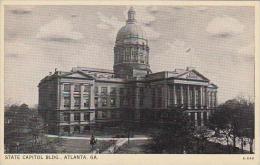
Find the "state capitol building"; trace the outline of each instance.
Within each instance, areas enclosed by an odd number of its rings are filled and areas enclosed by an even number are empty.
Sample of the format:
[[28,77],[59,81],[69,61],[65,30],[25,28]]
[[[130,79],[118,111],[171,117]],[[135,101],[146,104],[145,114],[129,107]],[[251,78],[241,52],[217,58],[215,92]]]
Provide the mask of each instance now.
[[204,76],[193,68],[189,67],[185,69],[176,69],[172,71],[165,71],[154,73],[151,71],[149,63],[149,53],[150,49],[148,43],[145,33],[137,23],[135,16],[135,10],[131,7],[128,12],[128,18],[125,25],[118,31],[114,47],[114,63],[113,70],[89,68],[87,67],[76,67],[67,72],[55,70],[55,72],[47,76],[41,80],[38,86],[39,90],[39,111],[48,127],[48,132],[54,134],[64,134],[81,133],[89,131],[92,125],[99,126],[103,125],[108,126],[120,125],[121,121],[127,119],[134,123],[151,122],[160,122],[167,116],[167,112],[180,108],[184,110],[190,117],[196,127],[202,127],[209,118],[210,113],[216,108],[217,102],[217,86],[212,83]]

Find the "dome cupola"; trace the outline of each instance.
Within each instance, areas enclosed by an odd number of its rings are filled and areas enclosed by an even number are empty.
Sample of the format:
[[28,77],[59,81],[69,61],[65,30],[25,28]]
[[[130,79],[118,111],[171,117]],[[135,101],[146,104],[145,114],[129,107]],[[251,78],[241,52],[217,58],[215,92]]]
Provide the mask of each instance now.
[[143,44],[147,45],[147,38],[145,33],[142,29],[140,25],[138,25],[138,23],[135,18],[135,15],[136,13],[133,7],[131,7],[128,12],[128,18],[126,22],[126,25],[121,28],[117,34],[116,41],[116,43],[120,44],[121,43],[128,43],[139,44]]
[[132,6],[128,11],[128,18],[126,21],[126,25],[124,26],[118,31],[115,43],[114,52],[114,68],[115,76],[117,77],[124,78],[139,77],[143,77],[147,74],[151,72],[149,66],[149,50],[148,41],[145,34],[140,25],[138,25],[135,15],[137,14]]

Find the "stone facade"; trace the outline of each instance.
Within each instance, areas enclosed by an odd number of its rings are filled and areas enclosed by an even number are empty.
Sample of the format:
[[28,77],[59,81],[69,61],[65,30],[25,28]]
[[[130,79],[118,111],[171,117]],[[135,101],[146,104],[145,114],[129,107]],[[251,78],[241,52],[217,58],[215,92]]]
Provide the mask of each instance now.
[[132,7],[128,14],[128,19],[126,25],[118,33],[114,49],[114,70],[100,69],[81,67],[75,67],[69,72],[57,71],[45,77],[39,84],[39,110],[48,126],[49,133],[60,134],[67,134],[80,133],[90,131],[92,126],[99,126],[120,125],[125,119],[135,123],[147,122],[154,123],[161,122],[163,118],[167,116],[167,112],[179,108],[183,109],[191,118],[195,126],[200,127],[208,120],[210,114],[217,107],[217,86],[193,68],[179,69],[172,71],[166,71],[155,73],[151,72],[149,64],[149,46],[144,32],[136,25],[135,12]]

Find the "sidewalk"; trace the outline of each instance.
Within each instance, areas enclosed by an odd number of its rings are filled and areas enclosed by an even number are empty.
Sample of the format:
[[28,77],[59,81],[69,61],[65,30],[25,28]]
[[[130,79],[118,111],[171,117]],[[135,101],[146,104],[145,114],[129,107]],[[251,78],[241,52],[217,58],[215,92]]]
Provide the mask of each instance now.
[[[50,135],[45,135],[48,137],[62,138],[65,139],[81,139],[90,140],[90,137],[82,137],[70,136],[66,136]],[[102,138],[100,137],[95,137],[95,139],[100,140],[112,140],[123,139],[127,139],[128,141],[128,138],[115,138],[109,137],[111,138],[107,137]],[[148,140],[151,138],[144,136],[140,137],[137,137],[129,138],[129,140]]]
[[[94,138],[97,139],[99,141],[108,141],[112,140],[116,142],[115,143],[111,145],[106,149],[101,153],[103,154],[109,154],[114,153],[122,146],[128,142],[128,138],[113,138],[105,137],[103,138],[99,137]],[[90,140],[90,137],[84,137],[66,136],[50,135],[46,135],[47,137],[56,138],[68,139],[77,140]],[[129,138],[130,141],[139,140],[147,140],[151,139],[150,137],[142,136],[138,135],[140,136],[136,137]],[[100,153],[99,149],[101,148],[97,148],[90,152],[96,154]]]
[[127,138],[121,138],[117,140],[115,144],[111,146],[106,150],[103,152],[101,153],[104,154],[108,154],[115,153],[119,148],[125,144],[128,140]]

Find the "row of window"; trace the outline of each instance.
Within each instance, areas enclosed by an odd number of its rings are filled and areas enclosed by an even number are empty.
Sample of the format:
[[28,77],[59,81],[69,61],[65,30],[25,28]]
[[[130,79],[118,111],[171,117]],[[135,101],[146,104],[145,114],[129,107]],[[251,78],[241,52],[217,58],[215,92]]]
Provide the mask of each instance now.
[[[112,97],[110,98],[106,97],[102,97],[100,98],[101,104],[101,106],[105,107],[108,106],[108,102],[110,101],[110,106],[114,107],[115,105],[116,107],[116,97]],[[98,107],[98,97],[95,97],[95,107]]]
[[115,61],[116,63],[127,62],[139,62],[143,64],[146,64],[144,63],[148,64],[148,56],[144,56],[143,54],[139,54],[139,56],[137,55],[131,55],[133,56],[129,55],[122,55],[124,56],[120,55],[116,55],[115,57]]
[[[63,116],[63,121],[67,122],[71,121],[70,114],[71,113],[64,113]],[[80,121],[80,113],[74,113],[74,116],[73,121]],[[83,121],[90,121],[90,113],[84,113],[84,116]]]
[[[85,107],[89,107],[90,105],[90,96],[84,96],[82,102],[83,100],[83,106]],[[78,95],[77,97],[74,97],[74,107],[80,107],[81,103],[81,99]],[[64,97],[64,107],[65,107],[69,108],[71,105],[71,101],[70,97]]]
[[[64,86],[63,91],[66,92],[70,92],[71,90],[71,84],[64,84]],[[79,84],[75,84],[74,87],[74,92],[80,92],[81,90],[81,86],[83,85]],[[90,90],[90,85],[84,85],[84,90],[82,91],[86,92],[89,92]]]

